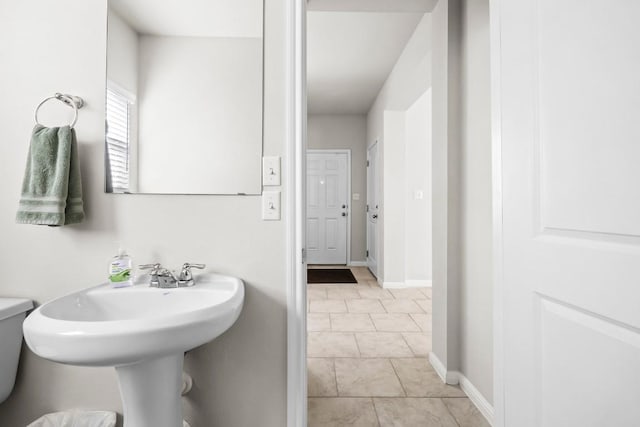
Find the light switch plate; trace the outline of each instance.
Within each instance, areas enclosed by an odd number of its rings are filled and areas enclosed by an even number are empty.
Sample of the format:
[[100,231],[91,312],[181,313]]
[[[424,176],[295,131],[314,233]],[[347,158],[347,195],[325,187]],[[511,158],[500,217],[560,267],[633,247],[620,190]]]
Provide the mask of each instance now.
[[264,156],[263,159],[263,186],[277,186],[281,185],[281,162],[280,157],[276,156]]
[[262,196],[262,220],[281,220],[281,195],[280,191],[263,191]]

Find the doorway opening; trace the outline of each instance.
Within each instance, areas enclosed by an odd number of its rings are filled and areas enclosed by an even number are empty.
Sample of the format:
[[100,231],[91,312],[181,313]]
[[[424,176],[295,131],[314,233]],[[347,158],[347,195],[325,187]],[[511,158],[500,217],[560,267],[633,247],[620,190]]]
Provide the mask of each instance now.
[[[365,2],[345,2],[343,7],[331,2],[310,0],[307,14],[307,147],[304,197],[306,210],[306,254],[310,269],[349,269],[357,283],[307,283],[307,333],[308,425],[379,425],[394,420],[403,425],[423,425],[434,410],[446,421],[454,425],[457,405],[466,403],[464,392],[459,387],[443,384],[427,359],[431,348],[431,132],[430,50],[431,26],[429,10],[407,10],[390,1],[378,9]],[[341,153],[349,153],[346,166]]]

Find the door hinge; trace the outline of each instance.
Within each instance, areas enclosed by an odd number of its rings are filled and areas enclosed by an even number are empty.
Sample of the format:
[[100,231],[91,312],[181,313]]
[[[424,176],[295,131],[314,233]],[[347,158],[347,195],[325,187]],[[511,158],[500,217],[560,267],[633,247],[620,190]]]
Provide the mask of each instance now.
[[369,250],[366,250],[366,257],[369,257]]
[[369,212],[369,206],[367,203],[366,208],[366,212]]
[[371,161],[367,160],[366,165],[368,168],[370,166],[370,162]]
[[306,262],[306,249],[304,248],[302,248],[301,253],[302,264],[305,264]]

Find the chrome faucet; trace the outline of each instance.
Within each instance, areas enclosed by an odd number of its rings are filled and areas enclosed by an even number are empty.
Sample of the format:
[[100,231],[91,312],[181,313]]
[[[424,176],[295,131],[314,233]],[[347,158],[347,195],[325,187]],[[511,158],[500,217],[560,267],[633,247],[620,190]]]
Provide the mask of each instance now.
[[195,283],[191,270],[191,268],[203,269],[207,266],[204,264],[198,264],[184,263],[180,274],[178,278],[178,282],[180,287],[186,287],[193,286]]
[[139,268],[143,270],[150,270],[150,282],[149,286],[153,287],[164,288],[191,287],[195,284],[191,271],[191,268],[205,269],[205,264],[198,264],[184,263],[180,274],[178,277],[170,270],[161,266],[159,263],[150,264],[140,265]]

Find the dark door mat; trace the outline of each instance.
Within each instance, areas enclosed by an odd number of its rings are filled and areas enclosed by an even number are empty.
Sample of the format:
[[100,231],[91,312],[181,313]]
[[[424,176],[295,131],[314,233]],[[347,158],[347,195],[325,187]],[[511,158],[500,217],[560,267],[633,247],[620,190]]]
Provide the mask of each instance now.
[[307,281],[309,284],[326,283],[357,283],[357,282],[350,269],[307,269]]

